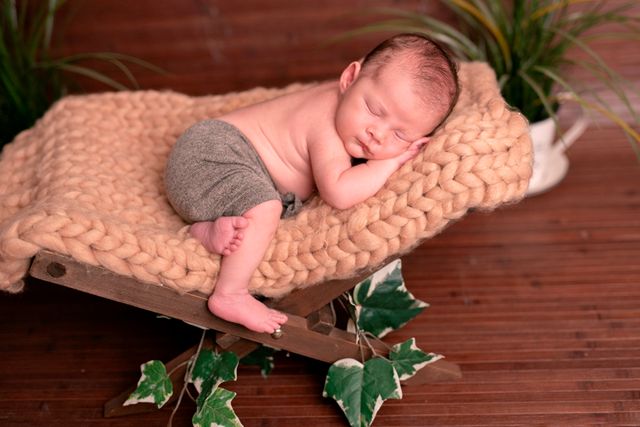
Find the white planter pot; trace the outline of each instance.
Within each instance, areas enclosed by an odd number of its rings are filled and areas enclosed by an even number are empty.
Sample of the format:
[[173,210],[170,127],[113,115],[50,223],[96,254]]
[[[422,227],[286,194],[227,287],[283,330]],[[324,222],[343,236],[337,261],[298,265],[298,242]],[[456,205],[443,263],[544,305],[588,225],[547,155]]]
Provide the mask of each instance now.
[[537,195],[546,191],[558,184],[565,176],[568,170],[569,162],[565,154],[565,150],[580,136],[584,133],[588,125],[588,121],[583,114],[578,119],[561,137],[556,140],[556,126],[554,121],[550,118],[530,125],[530,130],[534,154],[533,174],[530,180],[527,196]]

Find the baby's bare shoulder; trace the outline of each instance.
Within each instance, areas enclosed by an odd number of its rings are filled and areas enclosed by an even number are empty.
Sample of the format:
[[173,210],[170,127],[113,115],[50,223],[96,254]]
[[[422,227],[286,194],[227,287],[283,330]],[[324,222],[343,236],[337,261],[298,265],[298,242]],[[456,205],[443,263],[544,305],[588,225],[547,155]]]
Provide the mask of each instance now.
[[343,171],[347,169],[351,166],[351,159],[344,147],[344,145],[333,127],[327,126],[324,130],[316,132],[308,140],[308,145],[309,159],[313,169],[318,172],[321,170],[329,171],[330,170]]

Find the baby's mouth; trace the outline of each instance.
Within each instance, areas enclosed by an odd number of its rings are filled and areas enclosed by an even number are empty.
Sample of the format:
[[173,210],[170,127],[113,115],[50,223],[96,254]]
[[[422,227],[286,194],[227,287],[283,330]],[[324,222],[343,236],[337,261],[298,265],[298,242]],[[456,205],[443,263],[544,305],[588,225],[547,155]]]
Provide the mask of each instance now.
[[369,151],[368,145],[363,142],[359,139],[356,139],[357,142],[360,146],[363,152],[364,153],[368,155],[371,154],[370,149]]

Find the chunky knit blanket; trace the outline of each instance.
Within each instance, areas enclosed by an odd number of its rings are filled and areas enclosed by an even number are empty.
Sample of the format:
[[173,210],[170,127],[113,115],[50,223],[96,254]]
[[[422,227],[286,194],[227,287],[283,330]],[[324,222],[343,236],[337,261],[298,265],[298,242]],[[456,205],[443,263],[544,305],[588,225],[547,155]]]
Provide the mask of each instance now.
[[[103,267],[118,274],[172,288],[180,292],[211,292],[219,269],[219,256],[209,254],[187,231],[187,227],[174,212],[165,198],[162,177],[168,152],[179,135],[194,122],[297,89],[303,86],[294,84],[283,89],[258,89],[217,96],[192,97],[170,92],[143,91],[70,96],[58,101],[34,127],[24,132],[4,148],[0,158],[0,289],[12,292],[20,291],[32,257],[43,248],[91,265]],[[335,210],[314,196],[296,216],[283,220],[249,286],[253,293],[277,298],[293,290],[331,279],[348,277],[363,269],[372,268],[391,256],[403,254],[472,208],[491,209],[501,204],[519,200],[525,192],[531,172],[531,146],[526,119],[509,109],[500,96],[493,71],[482,63],[464,63],[460,70],[462,93],[453,114],[418,156],[403,166],[374,197],[346,211]]]

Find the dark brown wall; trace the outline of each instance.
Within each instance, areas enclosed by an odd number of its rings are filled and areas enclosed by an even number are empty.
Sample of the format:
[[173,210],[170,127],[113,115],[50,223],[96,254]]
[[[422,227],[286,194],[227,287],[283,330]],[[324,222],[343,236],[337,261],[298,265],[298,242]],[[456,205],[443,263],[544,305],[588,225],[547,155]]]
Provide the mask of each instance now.
[[[134,66],[135,75],[144,88],[167,88],[191,94],[217,93],[260,86],[278,86],[297,81],[310,81],[335,77],[348,63],[362,55],[376,42],[384,38],[381,34],[328,45],[330,39],[371,19],[366,13],[373,8],[400,4],[410,9],[427,11],[437,16],[444,16],[445,10],[434,10],[433,1],[403,1],[377,0],[363,1],[327,0],[312,1],[290,0],[241,0],[237,1],[209,0],[70,0],[63,13],[73,17],[65,27],[63,42],[65,53],[106,50],[130,54],[163,67],[170,74],[158,75]],[[99,89],[95,84],[89,84],[88,89]]]
[[[436,17],[448,17],[447,10],[432,0],[315,0],[69,0],[61,14],[69,20],[60,19],[64,53],[95,51],[112,51],[129,54],[146,60],[167,70],[169,74],[159,75],[136,66],[131,67],[142,87],[152,89],[171,89],[190,94],[220,93],[260,86],[280,86],[296,81],[311,81],[335,77],[348,62],[361,56],[376,42],[384,38],[381,34],[367,36],[328,45],[330,39],[375,18],[367,13],[378,7],[391,6],[428,13]],[[632,80],[640,80],[640,53],[637,43],[608,40],[594,45],[607,61]],[[84,88],[88,90],[106,90],[105,86],[85,81]]]

